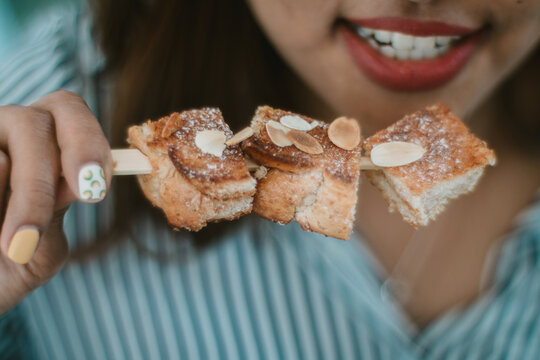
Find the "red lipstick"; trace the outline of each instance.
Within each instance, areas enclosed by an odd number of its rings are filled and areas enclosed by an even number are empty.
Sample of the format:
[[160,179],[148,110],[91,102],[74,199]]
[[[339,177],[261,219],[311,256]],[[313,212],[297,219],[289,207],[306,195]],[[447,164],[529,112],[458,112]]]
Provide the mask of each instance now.
[[[477,48],[486,32],[485,29],[473,29],[437,22],[421,22],[408,19],[396,18],[377,18],[375,19],[349,20],[340,23],[338,29],[343,38],[354,61],[364,74],[377,83],[392,90],[405,91],[419,91],[431,89],[444,85],[451,80],[462,70]],[[399,60],[387,57],[374,48],[363,38],[358,35],[356,31],[350,24],[377,30],[384,30],[416,36],[462,36],[461,40],[455,44],[444,54],[432,59],[414,60]]]
[[351,23],[364,27],[375,29],[399,32],[416,36],[459,36],[468,35],[476,31],[466,27],[448,24],[440,22],[423,22],[402,18],[372,18],[374,19],[347,20]]

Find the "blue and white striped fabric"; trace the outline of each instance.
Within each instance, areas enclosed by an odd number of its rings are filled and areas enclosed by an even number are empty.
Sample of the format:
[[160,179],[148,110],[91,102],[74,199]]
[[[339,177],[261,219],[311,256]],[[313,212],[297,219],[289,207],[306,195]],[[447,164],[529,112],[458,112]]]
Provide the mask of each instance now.
[[[34,292],[14,310],[0,318],[0,358],[29,357],[39,359],[462,359],[540,359],[540,200],[521,217],[515,231],[506,238],[498,264],[492,289],[467,308],[450,311],[421,332],[416,331],[399,307],[381,294],[382,281],[373,258],[359,239],[343,242],[304,232],[296,225],[280,226],[248,216],[218,244],[199,254],[180,235],[145,218],[133,223],[133,233],[139,237],[120,242],[104,255],[85,263],[70,263],[52,280]],[[36,28],[40,31],[10,61],[0,65],[0,105],[10,103],[27,104],[51,90],[66,88],[81,94],[94,107],[96,90],[92,80],[101,62],[92,49],[86,18],[73,13],[59,12]],[[108,205],[95,206],[78,204],[71,211],[65,225],[73,240],[92,237],[108,217]],[[147,253],[167,254],[170,259],[163,260]]]

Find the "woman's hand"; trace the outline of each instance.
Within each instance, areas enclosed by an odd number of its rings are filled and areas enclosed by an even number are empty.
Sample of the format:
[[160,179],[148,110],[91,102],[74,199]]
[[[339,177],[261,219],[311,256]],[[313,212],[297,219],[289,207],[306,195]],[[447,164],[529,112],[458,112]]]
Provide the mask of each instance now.
[[17,106],[0,106],[0,206],[2,224],[0,238],[0,314],[5,313],[25,297],[31,291],[45,282],[57,272],[67,257],[68,250],[63,228],[63,217],[70,203],[78,199],[88,202],[97,202],[103,198],[110,183],[112,164],[109,145],[97,121],[83,100],[76,94],[66,91],[56,91],[27,107]]

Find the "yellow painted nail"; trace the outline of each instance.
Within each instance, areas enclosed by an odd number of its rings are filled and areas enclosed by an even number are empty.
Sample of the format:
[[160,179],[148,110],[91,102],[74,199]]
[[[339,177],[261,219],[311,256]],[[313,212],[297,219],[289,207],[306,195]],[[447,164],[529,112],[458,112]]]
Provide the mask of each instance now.
[[29,262],[34,254],[39,241],[39,232],[37,228],[32,226],[27,226],[19,229],[14,235],[8,248],[7,255],[11,260],[17,263],[21,264],[25,264]]

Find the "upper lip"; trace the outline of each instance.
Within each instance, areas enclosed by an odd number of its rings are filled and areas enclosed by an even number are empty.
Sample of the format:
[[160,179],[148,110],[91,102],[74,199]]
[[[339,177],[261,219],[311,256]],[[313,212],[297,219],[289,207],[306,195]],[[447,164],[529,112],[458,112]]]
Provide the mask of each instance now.
[[345,19],[345,21],[358,26],[374,29],[398,32],[415,36],[460,36],[469,35],[481,29],[479,28],[473,28],[457,25],[448,24],[443,22],[431,21],[422,21],[393,17],[382,17],[380,18],[354,19]]

